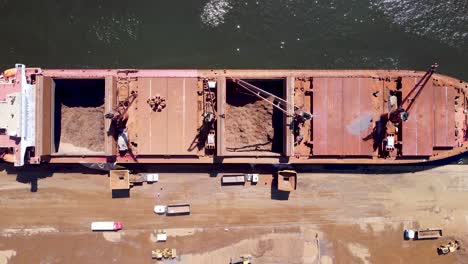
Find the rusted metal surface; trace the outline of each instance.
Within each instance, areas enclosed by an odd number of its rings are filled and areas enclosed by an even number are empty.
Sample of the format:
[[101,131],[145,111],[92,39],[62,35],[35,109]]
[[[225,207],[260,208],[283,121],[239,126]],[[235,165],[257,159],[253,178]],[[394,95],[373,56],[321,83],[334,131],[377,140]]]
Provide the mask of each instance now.
[[[360,163],[364,164],[387,163],[409,163],[440,159],[468,151],[468,142],[464,135],[467,121],[464,112],[465,106],[454,107],[454,96],[460,97],[460,104],[466,100],[467,84],[451,77],[436,74],[432,77],[437,85],[433,87],[432,80],[416,100],[410,112],[409,120],[402,125],[402,157],[395,153],[384,158],[375,149],[373,135],[375,122],[388,112],[388,89],[394,89],[395,79],[403,77],[403,98],[425,72],[373,70],[131,70],[106,69],[46,70],[30,68],[25,71],[28,82],[32,80],[31,75],[55,78],[103,78],[116,80],[133,79],[139,93],[138,101],[132,107],[127,127],[134,154],[117,155],[112,137],[107,138],[106,155],[88,156],[61,156],[43,157],[50,162],[103,162],[115,160],[119,163],[299,163]],[[314,117],[303,129],[304,141],[294,147],[295,136],[285,127],[283,153],[276,156],[263,156],[255,153],[251,156],[225,156],[225,135],[223,121],[225,94],[225,79],[240,75],[245,79],[287,79],[290,87],[296,88],[293,95],[286,94],[287,100],[294,100],[294,107],[302,106],[313,111]],[[216,153],[208,155],[198,148],[189,148],[196,138],[201,119],[201,113],[198,106],[197,81],[201,78],[210,78],[218,80],[217,94],[218,120],[216,131]],[[167,98],[167,106],[158,112],[152,111],[145,100],[157,94]],[[302,85],[294,84],[299,79],[313,82],[311,95],[300,94]],[[14,89],[20,88],[14,85],[0,84],[0,99]],[[41,120],[37,120],[35,131],[42,131],[49,121],[43,118],[45,113],[38,113]],[[106,108],[111,109],[113,89],[108,89],[106,97]],[[36,142],[36,154],[49,152],[41,147],[48,142]],[[19,144],[15,144],[12,153],[19,159]],[[10,144],[13,139],[0,135],[3,144]],[[31,157],[32,162],[38,157]]]
[[[414,103],[410,113],[409,114],[409,119],[405,122],[403,122],[403,136],[402,143],[403,141],[402,152],[403,156],[428,156],[432,155],[434,142],[434,95],[432,82],[428,82],[425,87],[421,92],[418,98]],[[413,89],[416,84],[419,80],[418,78],[403,78],[402,81],[403,88],[402,89],[403,97],[404,99],[411,89]]]
[[53,121],[54,123],[52,112],[54,101],[52,97],[53,95],[53,80],[49,77],[40,76],[37,78],[36,99],[36,125],[38,129],[36,129],[36,153],[40,156],[49,155],[53,152],[52,148],[53,128]]
[[372,131],[373,124],[372,121],[374,111],[372,105],[373,80],[369,78],[314,78],[313,115],[314,113],[313,126],[314,155],[335,156],[371,156],[373,151],[371,140],[364,140]]
[[183,70],[176,69],[158,70],[124,69],[118,70],[120,69],[69,69],[65,70],[61,69],[42,69],[42,75],[51,77],[64,78],[94,78],[107,76],[130,77],[146,77],[150,78],[159,77],[198,77],[198,70],[189,70],[191,69]]
[[[197,155],[197,148],[189,148],[197,135],[198,123],[197,90],[197,78],[139,78],[138,83],[139,97],[137,102],[136,123],[136,127],[138,138],[136,139],[138,146],[138,155]],[[166,98],[166,107],[160,111],[153,111],[147,103],[147,99],[157,95],[164,96]]]
[[434,147],[454,147],[456,143],[455,140],[454,129],[455,131],[455,114],[453,110],[454,106],[455,90],[445,86],[441,86],[437,85],[433,87],[434,95]]

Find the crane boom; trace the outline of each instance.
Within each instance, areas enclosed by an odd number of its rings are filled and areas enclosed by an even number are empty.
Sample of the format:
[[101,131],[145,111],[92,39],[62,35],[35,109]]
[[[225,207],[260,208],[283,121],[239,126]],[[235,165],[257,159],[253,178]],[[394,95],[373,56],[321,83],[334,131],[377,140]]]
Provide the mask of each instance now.
[[[420,94],[423,89],[434,73],[438,66],[438,64],[436,63],[432,65],[431,66],[424,75],[418,82],[415,86],[408,94],[404,99],[402,102],[401,107],[403,107],[408,113],[412,106],[413,106],[414,102]],[[417,89],[417,91],[414,97],[410,96],[416,91]],[[405,109],[405,103],[406,103],[409,102],[408,106]]]
[[[241,87],[245,89],[259,98],[267,102],[282,112],[287,116],[294,117],[300,116],[304,119],[307,120],[312,118],[312,114],[304,112],[294,105],[286,100],[262,89],[241,79],[232,78],[232,81],[236,83]],[[294,110],[294,113],[288,113],[289,106],[292,106]]]
[[273,94],[266,91],[247,82],[243,80],[239,79],[232,78],[233,82],[237,83],[240,86],[258,97],[263,100],[267,102],[273,106],[287,115],[288,115],[287,106],[288,108],[289,103],[285,100]]
[[439,65],[436,63],[430,67],[422,77],[411,90],[402,101],[398,108],[393,111],[389,113],[389,118],[393,123],[397,124],[403,121],[408,121],[409,113],[415,101],[421,93]]

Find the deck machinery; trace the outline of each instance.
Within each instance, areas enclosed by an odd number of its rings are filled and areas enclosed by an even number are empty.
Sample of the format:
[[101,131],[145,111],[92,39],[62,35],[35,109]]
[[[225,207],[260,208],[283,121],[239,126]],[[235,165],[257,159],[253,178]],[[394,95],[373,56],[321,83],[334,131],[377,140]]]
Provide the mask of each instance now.
[[[435,73],[435,64],[426,72],[395,70],[124,70],[112,69],[94,70],[29,68],[19,64],[0,75],[0,158],[16,165],[47,163],[251,163],[270,163],[308,164],[321,163],[384,164],[416,163],[447,158],[468,151],[467,133],[468,123],[468,84],[463,81]],[[276,145],[270,149],[229,148],[232,140],[248,145],[255,133],[266,133],[271,128],[267,144]],[[244,95],[233,95],[232,90],[243,90]],[[261,113],[267,113],[265,119],[256,119]],[[237,96],[248,98],[241,102]]]

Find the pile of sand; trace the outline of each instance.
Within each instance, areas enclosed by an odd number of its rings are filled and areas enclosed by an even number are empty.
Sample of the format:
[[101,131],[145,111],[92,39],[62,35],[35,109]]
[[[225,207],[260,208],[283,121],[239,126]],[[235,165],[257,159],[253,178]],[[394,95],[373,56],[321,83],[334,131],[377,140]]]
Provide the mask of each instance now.
[[[226,135],[226,145],[227,151],[238,152],[261,151],[271,151],[274,134],[273,121],[272,117],[273,113],[273,106],[267,102],[262,100],[256,100],[258,101],[241,106],[226,105],[226,121],[225,125]],[[241,96],[237,98],[241,101]]]
[[62,104],[61,111],[61,134],[60,143],[67,143],[93,151],[98,152],[102,152],[104,149],[104,105],[97,107],[69,107]]

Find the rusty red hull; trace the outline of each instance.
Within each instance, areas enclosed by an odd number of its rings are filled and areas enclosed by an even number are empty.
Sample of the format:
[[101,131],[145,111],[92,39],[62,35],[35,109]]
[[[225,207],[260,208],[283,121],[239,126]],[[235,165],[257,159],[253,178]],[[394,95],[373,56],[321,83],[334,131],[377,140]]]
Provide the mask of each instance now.
[[[419,83],[425,72],[393,70],[112,70],[60,70],[32,68],[18,66],[0,79],[0,106],[3,110],[0,117],[0,153],[19,166],[29,163],[98,163],[105,162],[128,163],[272,163],[307,164],[322,163],[389,164],[416,163],[447,158],[468,151],[467,133],[468,125],[468,86],[466,82],[438,74],[431,75],[422,87]],[[237,79],[247,80],[277,94],[289,104],[283,114],[257,100],[255,96],[239,92],[239,88],[232,81]],[[400,123],[389,122],[389,116],[395,106],[400,104],[418,85],[423,88],[412,104],[408,120]],[[295,114],[297,109],[312,114],[311,120],[297,120]],[[20,100],[18,105],[11,101]]]

